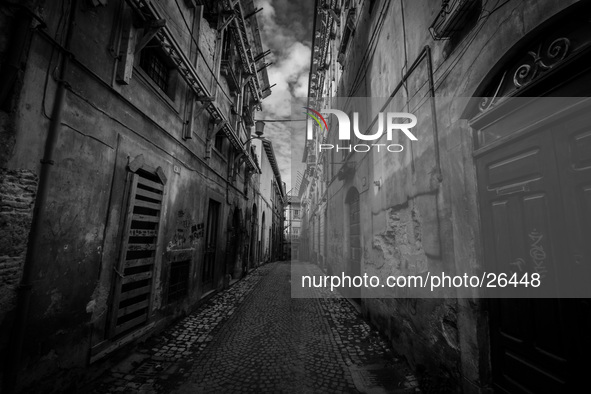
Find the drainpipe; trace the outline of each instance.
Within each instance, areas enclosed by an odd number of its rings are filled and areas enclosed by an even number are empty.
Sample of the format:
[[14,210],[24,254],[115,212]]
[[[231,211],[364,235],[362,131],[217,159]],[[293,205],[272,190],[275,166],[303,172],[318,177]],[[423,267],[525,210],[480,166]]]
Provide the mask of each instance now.
[[64,80],[67,74],[70,55],[69,51],[73,28],[75,24],[75,16],[77,0],[71,0],[70,17],[67,28],[65,41],[63,58],[49,127],[45,144],[40,173],[37,194],[28,241],[28,246],[21,279],[17,292],[17,303],[7,356],[3,382],[3,392],[7,394],[15,393],[22,355],[22,350],[29,312],[32,284],[32,275],[35,271],[36,265],[35,257],[43,228],[39,215],[44,212],[49,191],[49,178],[53,164],[54,151],[59,133],[65,100],[67,84]]

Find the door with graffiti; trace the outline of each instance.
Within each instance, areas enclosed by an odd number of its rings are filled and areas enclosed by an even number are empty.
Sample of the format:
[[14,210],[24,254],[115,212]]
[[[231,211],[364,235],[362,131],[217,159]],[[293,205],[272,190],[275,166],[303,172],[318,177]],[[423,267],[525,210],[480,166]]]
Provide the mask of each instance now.
[[[591,260],[591,130],[591,115],[580,114],[542,128],[529,135],[493,149],[477,159],[482,230],[486,269],[509,273],[538,272],[545,283],[575,283],[583,278],[589,279]],[[584,374],[585,365],[589,365],[587,352],[590,348],[590,311],[588,300],[560,299],[562,289],[556,286],[556,299],[502,299],[490,300],[491,355],[495,387],[500,392],[572,392]]]

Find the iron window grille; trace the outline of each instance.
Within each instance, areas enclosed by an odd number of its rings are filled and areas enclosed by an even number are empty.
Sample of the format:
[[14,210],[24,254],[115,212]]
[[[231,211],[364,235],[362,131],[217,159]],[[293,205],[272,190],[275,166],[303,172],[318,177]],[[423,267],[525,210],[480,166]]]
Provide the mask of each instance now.
[[439,12],[429,28],[430,34],[434,40],[444,40],[452,38],[456,34],[460,33],[469,26],[474,23],[481,11],[481,0],[442,0],[440,12]]
[[167,64],[167,59],[162,53],[157,42],[151,42],[150,46],[146,46],[141,52],[140,62],[140,66],[161,90],[168,94],[169,88],[169,80],[171,69]]

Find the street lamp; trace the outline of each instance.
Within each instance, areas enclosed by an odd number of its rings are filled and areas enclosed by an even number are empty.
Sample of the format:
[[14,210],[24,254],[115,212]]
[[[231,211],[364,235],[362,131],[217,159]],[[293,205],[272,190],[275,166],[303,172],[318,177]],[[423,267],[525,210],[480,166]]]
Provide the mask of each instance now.
[[264,126],[265,128],[265,122],[260,120],[255,122],[255,133],[256,135],[247,139],[244,143],[245,145],[247,144],[254,139],[266,140],[264,136],[263,138]]
[[258,137],[258,138],[261,138],[263,134],[265,126],[265,122],[261,120],[255,122],[255,133]]

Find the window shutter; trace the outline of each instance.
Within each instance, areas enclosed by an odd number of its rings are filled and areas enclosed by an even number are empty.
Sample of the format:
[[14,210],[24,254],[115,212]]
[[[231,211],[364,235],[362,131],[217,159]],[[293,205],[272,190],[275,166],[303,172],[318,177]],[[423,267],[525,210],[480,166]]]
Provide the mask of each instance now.
[[148,322],[153,288],[153,280],[159,225],[161,217],[164,187],[158,176],[141,169],[131,175],[127,213],[123,230],[123,237],[119,262],[114,268],[115,272],[115,284],[110,327],[110,336],[115,336],[132,331]]

